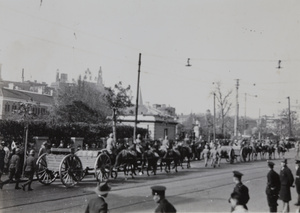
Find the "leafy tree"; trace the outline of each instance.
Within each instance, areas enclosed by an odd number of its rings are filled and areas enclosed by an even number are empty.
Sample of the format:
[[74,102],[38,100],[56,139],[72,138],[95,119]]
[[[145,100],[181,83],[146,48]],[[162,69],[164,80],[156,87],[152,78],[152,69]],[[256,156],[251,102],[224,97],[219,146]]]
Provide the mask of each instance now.
[[132,97],[131,92],[130,85],[125,88],[124,86],[123,88],[122,82],[117,83],[119,84],[115,84],[114,88],[109,88],[108,87],[107,92],[105,95],[107,102],[109,106],[112,111],[113,131],[114,136],[115,140],[117,140],[116,129],[117,116],[122,114],[122,113],[125,108],[133,106],[132,101],[131,103]]

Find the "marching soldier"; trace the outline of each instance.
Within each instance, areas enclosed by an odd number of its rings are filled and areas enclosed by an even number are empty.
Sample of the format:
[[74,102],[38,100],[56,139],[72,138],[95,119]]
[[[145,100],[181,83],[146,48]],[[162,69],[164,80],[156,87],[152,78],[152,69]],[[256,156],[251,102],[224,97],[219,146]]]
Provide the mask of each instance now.
[[158,203],[158,205],[156,209],[155,208],[155,213],[176,213],[176,209],[175,208],[165,197],[165,193],[166,187],[162,186],[155,186],[151,187],[152,191],[153,199],[155,202],[156,203]]
[[270,170],[268,174],[267,175],[267,184],[266,191],[267,199],[270,211],[271,212],[277,212],[277,206],[278,206],[277,202],[280,189],[280,178],[278,174],[273,170],[274,166],[274,163],[269,161],[268,164],[268,166]]
[[34,156],[35,155],[35,151],[33,150],[31,150],[28,157],[25,162],[25,176],[28,177],[28,181],[22,185],[21,185],[24,192],[27,185],[28,185],[28,191],[32,191],[31,185],[33,180],[35,169],[36,164],[36,160]]
[[[233,180],[236,185],[234,188],[233,193],[237,193],[239,196],[239,204],[243,206],[246,210],[248,210],[247,205],[246,205],[250,199],[249,192],[248,188],[242,183],[241,179],[243,175],[243,174],[237,171],[233,171]],[[234,210],[232,207],[231,212]],[[229,201],[230,203],[230,199],[229,197]]]
[[13,179],[14,177],[16,182],[15,189],[21,189],[21,187],[19,187],[19,183],[21,175],[21,169],[20,169],[22,164],[21,163],[19,153],[20,155],[20,150],[19,148],[15,148],[15,154],[11,157],[9,169],[9,179],[1,183],[0,184],[0,189],[4,188],[3,187],[3,185],[10,183],[14,180]]
[[291,171],[287,166],[287,159],[283,159],[285,160],[282,160],[281,165],[280,178],[281,186],[279,194],[280,199],[283,201],[283,212],[289,212],[290,208],[289,207],[289,201],[291,201],[291,194],[290,187],[294,186],[293,185],[294,179],[293,175]]
[[295,203],[296,206],[300,206],[300,160],[296,160],[296,164],[295,166],[296,170],[296,174],[295,183],[297,194],[298,194],[297,203]]

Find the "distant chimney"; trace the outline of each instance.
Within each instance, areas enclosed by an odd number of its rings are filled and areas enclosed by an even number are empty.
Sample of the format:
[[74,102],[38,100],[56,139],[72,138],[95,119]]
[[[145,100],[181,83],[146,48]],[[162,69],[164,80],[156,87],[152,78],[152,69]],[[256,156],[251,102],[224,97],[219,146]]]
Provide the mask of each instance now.
[[22,83],[24,83],[24,67],[22,70]]
[[59,80],[59,69],[57,69],[56,78],[56,82],[59,82],[60,78]]

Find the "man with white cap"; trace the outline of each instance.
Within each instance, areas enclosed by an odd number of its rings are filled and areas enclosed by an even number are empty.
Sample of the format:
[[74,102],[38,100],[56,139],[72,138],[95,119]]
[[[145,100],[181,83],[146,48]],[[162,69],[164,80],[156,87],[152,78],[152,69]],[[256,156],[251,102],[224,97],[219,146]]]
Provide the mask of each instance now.
[[29,157],[26,159],[25,164],[25,169],[24,173],[27,178],[28,176],[28,181],[21,185],[24,192],[26,187],[28,184],[28,191],[32,191],[31,185],[32,183],[35,171],[36,164],[36,160],[34,156],[35,155],[35,151],[34,150],[30,150]]
[[85,213],[107,213],[108,211],[108,206],[105,200],[106,196],[107,198],[108,193],[111,189],[111,187],[106,183],[108,182],[105,182],[98,185],[97,186],[94,190],[94,191],[98,196],[98,197],[91,199],[88,204],[86,208]]
[[175,208],[165,197],[165,195],[166,187],[162,186],[155,186],[151,187],[152,191],[153,199],[155,202],[156,203],[158,203],[158,205],[156,209],[155,208],[155,213],[176,213],[176,209]]

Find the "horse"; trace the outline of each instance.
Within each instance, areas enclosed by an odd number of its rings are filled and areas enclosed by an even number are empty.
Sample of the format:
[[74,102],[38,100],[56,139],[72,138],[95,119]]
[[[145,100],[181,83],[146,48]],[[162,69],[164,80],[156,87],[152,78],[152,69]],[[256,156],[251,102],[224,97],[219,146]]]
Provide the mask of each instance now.
[[135,169],[138,168],[137,161],[137,156],[135,152],[131,150],[127,149],[124,149],[117,154],[114,166],[113,167],[113,171],[119,171],[117,170],[121,167],[123,167],[123,171],[125,176],[125,179],[127,179],[129,169],[131,171],[131,175],[133,179],[135,174],[136,175]]
[[146,164],[147,164],[147,175],[150,176],[149,171],[152,169],[153,174],[156,175],[157,167],[157,163],[159,159],[159,154],[156,152],[154,150],[150,145],[151,144],[147,144],[146,146],[147,148],[143,154],[142,160],[143,158],[142,167],[142,173]]
[[250,156],[253,161],[254,150],[252,146],[248,145],[247,145],[245,146],[241,149],[241,154],[242,160],[246,162],[246,161],[250,161]]
[[285,153],[287,150],[284,146],[280,145],[278,145],[277,148],[278,157],[281,158],[281,157],[284,158]]
[[188,168],[192,167],[190,165],[190,160],[192,159],[193,155],[189,147],[184,146],[180,145],[178,146],[178,150],[180,154],[180,162],[182,169],[184,169],[183,164],[185,159],[187,159],[187,168]]
[[166,151],[164,150],[156,150],[160,157],[160,167],[162,172],[163,163],[165,163],[165,170],[168,174],[171,170],[171,163],[174,162],[174,168],[176,172],[178,172],[177,167],[178,163],[179,165],[180,157],[180,153],[178,153],[172,149],[170,149]]
[[265,145],[261,146],[263,147],[263,154],[264,156],[267,152],[269,156],[267,157],[270,159],[272,159],[272,155],[274,155],[274,160],[275,158],[275,150],[274,145]]

